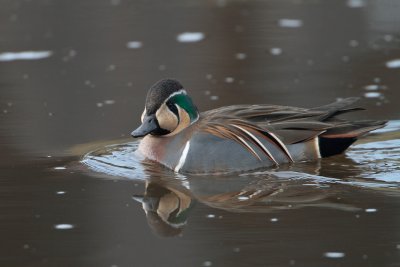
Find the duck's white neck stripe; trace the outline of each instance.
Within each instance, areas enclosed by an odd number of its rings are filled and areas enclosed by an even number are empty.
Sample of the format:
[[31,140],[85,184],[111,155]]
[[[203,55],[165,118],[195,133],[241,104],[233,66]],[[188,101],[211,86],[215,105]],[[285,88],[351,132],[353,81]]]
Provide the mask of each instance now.
[[178,91],[171,94],[164,102],[165,103],[171,98],[176,95],[182,94],[187,95],[187,94],[186,90],[182,89]]
[[176,171],[174,172],[179,172],[179,171],[183,166],[184,165],[189,151],[190,145],[190,141],[187,141],[180,158],[179,161],[174,170]]

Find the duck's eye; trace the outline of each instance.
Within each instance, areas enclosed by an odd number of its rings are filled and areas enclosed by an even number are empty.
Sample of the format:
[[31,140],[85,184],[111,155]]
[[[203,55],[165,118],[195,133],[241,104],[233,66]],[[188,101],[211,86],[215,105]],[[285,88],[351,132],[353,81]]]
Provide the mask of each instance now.
[[170,111],[172,111],[179,119],[179,112],[175,104],[170,101],[167,101],[166,104]]

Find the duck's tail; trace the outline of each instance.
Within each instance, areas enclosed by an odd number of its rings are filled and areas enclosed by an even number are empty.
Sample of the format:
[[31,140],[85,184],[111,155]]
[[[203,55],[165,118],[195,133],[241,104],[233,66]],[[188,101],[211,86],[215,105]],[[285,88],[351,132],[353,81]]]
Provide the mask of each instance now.
[[342,153],[344,151],[361,136],[369,132],[385,126],[387,121],[379,121],[366,120],[360,121],[348,122],[341,124],[328,130],[324,133],[319,136],[319,145],[320,149],[321,157],[327,157],[338,154]]
[[335,118],[336,116],[341,114],[364,109],[359,107],[349,108],[349,107],[360,99],[357,97],[349,97],[327,105],[311,109],[311,110],[320,111],[324,112],[319,117],[319,121],[330,123],[334,126],[319,136],[319,144],[321,156],[326,157],[342,153],[344,151],[361,136],[369,132],[385,126],[387,121],[374,121],[370,120],[356,121],[347,121]]

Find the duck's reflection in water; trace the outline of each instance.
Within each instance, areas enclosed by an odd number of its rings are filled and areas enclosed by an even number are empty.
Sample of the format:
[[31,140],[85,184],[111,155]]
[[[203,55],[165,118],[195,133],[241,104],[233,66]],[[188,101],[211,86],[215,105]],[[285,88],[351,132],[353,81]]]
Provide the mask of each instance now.
[[[347,211],[357,211],[361,208],[348,201],[344,196],[354,190],[354,185],[341,179],[337,179],[291,171],[263,172],[256,172],[244,174],[217,176],[186,176],[174,174],[167,170],[161,173],[154,170],[150,170],[143,195],[134,195],[133,198],[142,204],[150,227],[158,236],[171,236],[178,235],[186,225],[192,208],[195,202],[199,202],[210,207],[236,213],[264,213],[308,207],[332,208]],[[320,164],[315,164],[316,169],[320,168]]]

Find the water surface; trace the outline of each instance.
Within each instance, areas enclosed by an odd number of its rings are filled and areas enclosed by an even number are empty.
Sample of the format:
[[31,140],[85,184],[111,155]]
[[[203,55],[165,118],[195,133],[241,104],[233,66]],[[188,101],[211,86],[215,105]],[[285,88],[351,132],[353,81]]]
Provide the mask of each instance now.
[[[399,184],[400,138],[399,134],[400,100],[400,4],[394,0],[370,1],[362,0],[336,1],[167,1],[81,1],[75,3],[57,0],[5,0],[0,2],[0,232],[0,266],[15,266],[400,266],[400,209]],[[139,123],[147,90],[155,81],[167,77],[179,78],[201,111],[225,105],[264,103],[309,107],[318,106],[349,96],[361,96],[359,104],[368,110],[348,115],[347,119],[390,119],[388,126],[361,140],[344,154],[314,163],[297,164],[274,170],[267,170],[224,176],[188,177],[131,156],[137,144],[128,135]]]

